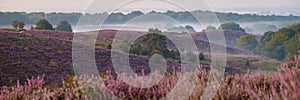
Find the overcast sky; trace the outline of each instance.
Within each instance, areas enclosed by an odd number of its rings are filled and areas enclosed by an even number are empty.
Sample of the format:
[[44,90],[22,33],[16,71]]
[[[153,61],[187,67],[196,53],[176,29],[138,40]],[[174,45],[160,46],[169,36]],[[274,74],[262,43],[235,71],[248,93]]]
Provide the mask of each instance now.
[[[48,12],[80,12],[84,11],[85,8],[89,7],[90,3],[92,3],[93,0],[0,0],[0,11],[20,11],[33,12],[37,11]],[[210,8],[215,9],[226,8],[224,9],[241,8],[300,8],[299,6],[300,4],[300,0],[206,0]],[[148,0],[148,3],[147,1],[129,5],[124,8],[123,10],[130,10],[135,9],[143,10],[148,9],[146,8],[150,6],[153,8],[164,9],[177,10],[171,6],[166,4],[158,5]],[[94,0],[102,3],[101,4],[104,6],[101,6],[103,10],[98,12],[100,12],[107,11],[117,7],[112,3],[116,2],[120,2],[129,1],[127,0]],[[201,9],[203,8],[199,6],[195,6],[195,3],[197,3],[202,0],[173,0],[174,2],[178,2],[180,5],[180,2],[189,2],[184,6],[189,6],[189,4],[192,5],[188,8],[193,10],[197,9]],[[160,2],[158,1],[156,0],[156,2]]]

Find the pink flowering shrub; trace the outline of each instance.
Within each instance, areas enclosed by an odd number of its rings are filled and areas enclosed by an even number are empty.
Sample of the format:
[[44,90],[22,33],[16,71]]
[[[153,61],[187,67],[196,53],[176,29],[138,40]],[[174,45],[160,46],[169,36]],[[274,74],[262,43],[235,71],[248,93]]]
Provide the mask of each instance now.
[[[43,88],[44,80],[44,76],[40,76],[36,77],[32,77],[31,79],[27,79],[27,81],[24,85],[20,85],[19,81],[16,86],[11,87],[3,86],[0,91],[0,100],[41,100],[60,99],[83,99],[82,93],[78,90],[77,91],[77,86],[72,83],[72,86],[65,84],[64,85],[62,88],[54,89]],[[72,81],[75,82],[77,81]]]
[[[127,84],[119,79],[113,79],[110,71],[107,71],[107,73],[103,74],[99,77],[91,76],[84,75],[79,77],[72,77],[68,80],[64,81],[64,85],[59,88],[51,88],[43,87],[44,81],[43,76],[35,77],[28,79],[24,85],[20,85],[19,83],[15,86],[9,87],[3,86],[0,90],[0,100],[15,99],[78,99],[93,99],[115,99],[114,95],[115,96],[122,99],[138,99],[136,100],[145,99],[158,99],[163,97],[171,91],[177,83],[178,77],[180,74],[176,73],[168,75],[161,80],[157,85],[147,88],[141,88],[133,87]],[[281,69],[276,73],[248,72],[247,74],[241,75],[230,75],[223,77],[222,82],[216,94],[215,95],[214,99],[219,100],[229,100],[252,99],[263,99],[294,100],[300,98],[300,60],[295,57],[295,61],[288,62],[282,65]],[[193,92],[189,98],[191,100],[200,100],[207,82],[209,73],[205,69],[201,69],[201,73],[199,73],[199,80],[196,87]],[[100,81],[101,78],[104,81]]]
[[299,99],[300,95],[300,60],[295,57],[295,61],[291,61],[286,63],[282,65],[281,69],[279,69],[278,73],[261,73],[263,72],[252,73],[248,72],[247,74],[243,75],[232,75],[224,77],[222,81],[223,81],[215,97],[215,99],[266,99],[287,100],[292,100]]

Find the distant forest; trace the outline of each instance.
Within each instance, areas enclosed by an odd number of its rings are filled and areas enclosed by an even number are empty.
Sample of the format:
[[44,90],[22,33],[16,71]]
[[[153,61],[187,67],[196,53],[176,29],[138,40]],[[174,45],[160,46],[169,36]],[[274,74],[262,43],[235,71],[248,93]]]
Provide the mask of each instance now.
[[66,20],[71,24],[75,25],[80,17],[80,16],[85,17],[86,21],[85,19],[82,24],[94,24],[98,23],[96,21],[104,20],[106,16],[110,16],[106,19],[105,23],[108,24],[119,24],[124,23],[137,16],[153,13],[166,15],[182,23],[192,23],[196,22],[195,18],[190,14],[192,13],[196,15],[195,17],[199,18],[202,20],[206,20],[208,23],[211,19],[209,16],[213,13],[215,13],[221,23],[228,22],[247,22],[268,21],[300,21],[300,16],[294,16],[292,15],[288,16],[284,16],[270,15],[266,16],[253,14],[248,14],[226,13],[217,12],[205,11],[197,10],[195,11],[190,11],[192,12],[185,11],[177,12],[173,11],[161,12],[157,12],[153,11],[148,13],[143,13],[140,11],[131,11],[133,12],[127,14],[121,13],[114,13],[110,14],[105,12],[103,13],[86,14],[80,13],[60,13],[52,12],[54,13],[34,12],[30,13],[22,12],[0,12],[0,25],[11,25],[13,20],[16,20],[23,21],[27,24],[35,24],[38,20],[42,19],[46,19],[52,24],[57,24],[59,21]]

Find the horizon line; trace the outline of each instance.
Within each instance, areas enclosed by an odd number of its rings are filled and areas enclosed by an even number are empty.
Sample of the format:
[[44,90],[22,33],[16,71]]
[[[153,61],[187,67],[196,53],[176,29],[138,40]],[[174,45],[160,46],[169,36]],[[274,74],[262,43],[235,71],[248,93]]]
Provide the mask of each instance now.
[[[244,7],[246,8],[224,8],[224,10],[222,11],[223,8],[213,9],[197,9],[188,11],[188,12],[197,11],[211,12],[218,13],[228,13],[239,14],[243,15],[246,14],[250,14],[262,16],[268,16],[272,15],[279,16],[291,16],[289,15],[296,16],[300,16],[300,15],[288,14],[290,15],[274,14],[269,14],[263,15],[265,14],[260,14],[248,12],[242,13],[242,11],[237,11],[239,10],[234,11],[231,10],[233,9],[266,9],[275,9],[273,8],[250,8]],[[89,12],[77,11],[18,11],[20,10],[4,11],[0,10],[0,12],[9,13],[13,12],[28,13],[43,13],[47,14],[54,13],[62,13],[69,14],[73,13],[88,14],[102,14],[106,13],[109,14],[113,14],[108,12],[110,11]],[[143,12],[141,13],[146,14],[152,12],[165,13],[169,11],[172,11],[177,13],[180,12],[187,12],[183,10],[156,10],[158,11],[152,10],[145,11],[143,10],[137,10],[133,9],[135,10],[121,11],[117,11],[112,13],[117,13],[128,14],[135,11]],[[296,8],[300,10],[300,7],[285,7],[281,9],[291,9]],[[230,10],[232,11],[224,11],[225,10]],[[268,12],[267,10],[266,12]]]

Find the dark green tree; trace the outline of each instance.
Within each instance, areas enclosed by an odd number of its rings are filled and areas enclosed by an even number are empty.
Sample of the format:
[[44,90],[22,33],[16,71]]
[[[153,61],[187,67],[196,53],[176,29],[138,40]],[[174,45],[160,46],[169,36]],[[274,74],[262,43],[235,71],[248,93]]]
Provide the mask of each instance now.
[[167,58],[180,59],[180,56],[179,51],[175,50],[171,50],[169,51],[165,50],[164,55],[165,53]]
[[25,23],[23,22],[19,22],[18,20],[14,20],[12,23],[12,27],[13,26],[15,30],[20,31],[18,30],[23,30],[25,25]]
[[218,28],[224,30],[236,31],[245,33],[245,30],[244,29],[240,27],[240,25],[233,22],[229,22],[231,23],[227,23],[221,24],[222,25]]
[[23,30],[25,25],[25,23],[23,22],[19,22],[18,24],[19,30]]
[[255,53],[262,55],[266,55],[264,56],[270,55],[270,53],[269,55],[270,51],[266,50],[266,43],[268,43],[272,38],[275,34],[275,32],[269,31],[267,32],[265,32],[263,36],[261,38],[257,47],[255,51]]
[[167,49],[166,46],[166,37],[162,35],[159,34],[163,33],[159,30],[157,29],[150,29],[148,30],[148,34],[146,34],[146,35],[142,37],[142,43],[138,45],[142,45],[142,47],[144,50],[148,50],[149,54],[158,53],[158,52],[161,53],[163,53],[161,52],[165,49]]
[[141,48],[141,46],[139,45],[133,45],[130,49],[129,53],[130,51],[130,53],[140,55],[142,53]]
[[174,60],[177,56],[176,55],[177,52],[173,51],[172,53],[167,47],[167,42],[166,44],[167,38],[164,36],[160,34],[162,33],[161,31],[157,29],[152,29],[152,28],[148,30],[148,34],[147,34],[143,36],[133,43],[132,47],[130,49],[130,53],[135,54],[147,55],[150,56],[154,54],[159,54],[167,58],[174,58]]
[[244,34],[246,35],[242,35],[242,36],[238,38],[237,43],[238,41],[238,45],[236,45],[240,48],[251,51],[255,49],[258,45],[258,41],[256,39],[254,35],[248,34]]
[[107,49],[112,49],[112,45],[110,43],[107,47]]
[[270,41],[275,34],[275,32],[269,31],[267,33],[266,31],[262,37],[261,36],[260,43],[263,45],[265,45],[265,43]]
[[150,33],[154,34],[152,33],[158,34],[162,33],[162,31],[156,28],[152,28],[148,29],[148,31],[149,35]]
[[14,20],[12,23],[12,24],[13,27],[16,31],[18,28],[19,21],[18,20]]
[[142,55],[149,55],[149,50],[147,50],[143,49],[141,52]]
[[294,24],[280,29],[276,32],[267,32],[263,35],[261,39],[258,47],[256,51],[259,54],[261,54],[268,57],[280,60],[292,60],[294,55],[298,55],[298,50],[300,49],[300,45],[297,34],[300,28],[300,25],[298,24]]
[[295,31],[297,32],[295,33],[300,33],[300,24],[298,23],[294,24],[293,24],[289,26],[287,26],[291,28]]
[[36,24],[36,27],[33,29],[44,30],[54,30],[53,26],[45,19],[43,19],[39,20]]
[[68,21],[60,21],[57,25],[56,30],[63,31],[72,32],[72,28]]
[[283,38],[283,42],[284,41],[291,39],[296,33],[296,32],[293,28],[287,27],[285,27],[280,29],[275,33],[280,34],[284,37],[281,38]]
[[298,55],[298,51],[300,50],[300,43],[298,39],[298,37],[296,34],[294,37],[289,40],[285,42],[285,53],[287,54],[285,58],[285,59],[290,60],[294,60],[293,57],[293,56]]
[[249,67],[250,65],[250,61],[248,60],[247,59],[245,65]]
[[203,53],[199,53],[199,60],[205,60],[205,55]]

